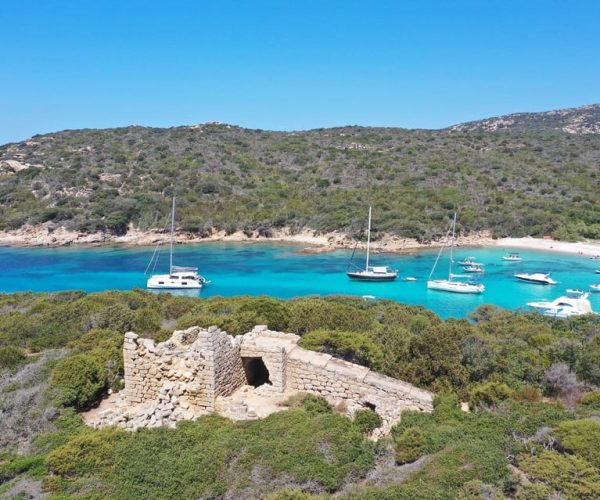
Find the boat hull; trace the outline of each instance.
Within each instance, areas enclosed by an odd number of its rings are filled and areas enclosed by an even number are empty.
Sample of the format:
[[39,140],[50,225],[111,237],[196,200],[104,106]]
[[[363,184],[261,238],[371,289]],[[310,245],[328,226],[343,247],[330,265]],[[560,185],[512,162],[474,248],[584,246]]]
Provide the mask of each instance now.
[[439,280],[431,280],[427,282],[427,288],[433,290],[455,293],[468,294],[479,294],[484,292],[485,288],[483,284],[473,284],[455,281]]
[[515,278],[519,280],[527,283],[543,285],[553,285],[558,284],[553,280],[547,281],[549,280],[531,278],[515,275]]
[[348,277],[353,280],[359,281],[380,282],[393,281],[397,279],[397,273],[367,273],[363,272],[347,272]]
[[147,280],[147,288],[150,289],[181,290],[198,289],[202,289],[202,283],[198,281],[190,279],[191,280],[176,280],[170,279],[168,275],[163,276],[154,276]]

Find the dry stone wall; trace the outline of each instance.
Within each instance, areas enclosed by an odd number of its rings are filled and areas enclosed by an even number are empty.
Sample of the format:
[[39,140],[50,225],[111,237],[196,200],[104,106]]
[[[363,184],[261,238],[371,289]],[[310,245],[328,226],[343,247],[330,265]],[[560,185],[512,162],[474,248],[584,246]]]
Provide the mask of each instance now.
[[367,368],[334,358],[330,355],[306,350],[297,345],[300,338],[296,335],[271,331],[260,325],[244,335],[233,337],[214,326],[207,329],[196,327],[174,332],[169,340],[157,344],[149,339],[144,339],[132,332],[125,334],[124,348],[125,390],[115,407],[101,413],[95,425],[118,425],[130,429],[147,426],[174,425],[179,420],[192,418],[218,410],[215,405],[218,397],[221,407],[227,407],[227,399],[242,387],[251,383],[253,363],[258,362],[268,370],[269,391],[273,394],[294,391],[308,392],[320,395],[333,405],[351,415],[358,409],[367,408],[375,410],[382,418],[383,424],[376,434],[386,433],[401,417],[402,412],[408,410],[430,411],[432,407],[432,394],[401,381],[373,372]]

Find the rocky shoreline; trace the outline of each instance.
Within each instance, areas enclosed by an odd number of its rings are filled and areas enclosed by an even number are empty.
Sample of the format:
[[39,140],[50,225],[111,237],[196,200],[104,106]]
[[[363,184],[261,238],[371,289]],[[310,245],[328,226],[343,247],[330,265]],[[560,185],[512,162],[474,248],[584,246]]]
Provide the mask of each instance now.
[[[153,246],[159,243],[167,243],[170,238],[169,232],[143,231],[130,226],[126,234],[118,236],[107,233],[83,233],[69,230],[63,227],[53,228],[47,224],[37,226],[28,226],[12,231],[0,231],[0,246],[25,247],[50,247],[83,246],[95,247],[117,245],[132,247],[139,246]],[[293,231],[288,228],[270,230],[270,236],[261,235],[258,231],[248,232],[237,231],[229,234],[224,231],[214,231],[206,236],[181,232],[176,233],[175,238],[177,244],[186,244],[220,242],[243,242],[248,243],[271,242],[292,243],[306,246],[298,250],[299,253],[312,254],[352,248],[365,249],[366,242],[358,242],[341,232],[321,233],[308,229]],[[497,246],[515,249],[551,251],[589,256],[600,255],[600,241],[576,242],[567,242],[529,237],[494,239],[489,231],[482,231],[471,235],[457,237],[457,247],[492,247]],[[414,239],[387,234],[378,240],[371,243],[371,251],[378,253],[407,253],[425,249],[437,248],[446,243],[445,239],[428,243],[421,243]]]
[[[0,231],[0,246],[27,247],[102,246],[115,245],[132,246],[151,246],[169,241],[170,237],[169,233],[154,231],[143,231],[131,226],[125,235],[114,235],[107,233],[84,233],[69,230],[63,227],[53,228],[47,225],[28,226],[12,231]],[[207,236],[181,232],[175,234],[176,244],[185,244],[219,242],[275,242],[294,243],[308,246],[298,251],[303,254],[319,253],[348,248],[366,248],[366,243],[357,241],[340,232],[322,233],[312,230],[292,231],[288,228],[272,230],[269,236],[260,235],[257,230],[250,233],[239,231],[229,234],[224,231],[215,231]],[[371,243],[371,249],[375,252],[403,253],[422,249],[439,247],[445,240],[428,243],[421,243],[414,239],[387,234],[380,239]],[[495,242],[488,231],[457,238],[457,246],[479,247],[492,246]]]

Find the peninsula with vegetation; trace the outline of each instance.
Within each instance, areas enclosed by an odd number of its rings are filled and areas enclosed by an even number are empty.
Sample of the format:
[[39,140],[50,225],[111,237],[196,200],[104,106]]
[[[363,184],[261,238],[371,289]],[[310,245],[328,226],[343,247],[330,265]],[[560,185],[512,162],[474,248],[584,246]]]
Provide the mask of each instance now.
[[0,497],[9,498],[265,498],[270,500],[347,499],[498,499],[599,498],[600,492],[600,319],[591,315],[563,320],[481,306],[466,320],[443,320],[426,309],[383,300],[372,302],[350,297],[302,298],[287,301],[264,297],[208,298],[179,297],[136,290],[128,292],[29,294],[0,295]]
[[216,123],[160,129],[136,126],[101,130],[70,130],[38,136],[0,147],[0,243],[24,245],[102,244],[109,243],[150,244],[163,236],[174,189],[178,198],[178,241],[279,239],[333,247],[350,246],[363,235],[366,205],[374,205],[373,239],[379,241],[382,250],[396,251],[434,244],[445,236],[452,211],[459,210],[458,240],[466,245],[490,245],[494,239],[550,236],[559,241],[600,240],[600,104],[540,113],[521,113],[457,125],[443,130],[415,130],[353,126],[292,132],[254,130]]

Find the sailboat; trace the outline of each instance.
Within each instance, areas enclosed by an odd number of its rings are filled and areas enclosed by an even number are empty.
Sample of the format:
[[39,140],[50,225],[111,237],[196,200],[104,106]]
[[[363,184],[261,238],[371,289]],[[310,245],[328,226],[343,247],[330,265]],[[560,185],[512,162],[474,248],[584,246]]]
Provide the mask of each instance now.
[[[173,261],[174,238],[175,220],[175,208],[176,204],[175,197],[173,197],[172,205],[171,218],[170,254],[169,261],[169,274],[151,275],[147,282],[147,288],[152,289],[200,289],[204,285],[210,283],[207,279],[198,274],[198,267],[192,267],[174,266]],[[155,266],[158,259],[157,253],[158,245],[146,270],[146,273],[153,261]]]
[[369,207],[367,242],[367,247],[366,260],[364,269],[357,268],[356,270],[347,270],[347,275],[350,279],[364,281],[392,281],[396,279],[398,275],[398,271],[387,266],[369,266],[370,250],[370,244],[371,222],[372,209]]
[[456,221],[457,214],[455,212],[453,220],[450,248],[450,255],[448,279],[431,280],[444,247],[441,247],[428,279],[427,284],[428,289],[450,292],[468,294],[478,294],[484,292],[485,288],[483,284],[479,283],[459,281],[454,280],[457,278],[468,278],[471,276],[465,275],[452,274],[453,254],[453,249],[455,241]]

